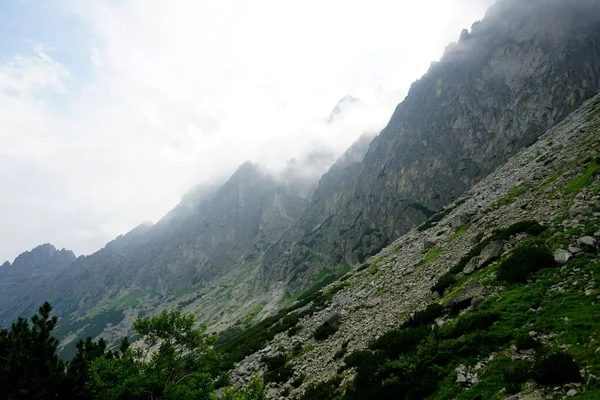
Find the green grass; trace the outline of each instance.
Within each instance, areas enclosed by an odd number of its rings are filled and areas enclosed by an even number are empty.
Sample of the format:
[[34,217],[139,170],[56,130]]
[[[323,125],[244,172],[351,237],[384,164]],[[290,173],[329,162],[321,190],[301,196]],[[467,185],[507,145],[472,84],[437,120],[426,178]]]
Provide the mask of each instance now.
[[426,264],[427,263],[435,259],[439,254],[441,250],[442,249],[438,246],[428,251],[421,262],[420,261],[420,265]]
[[590,185],[594,176],[600,171],[600,163],[599,165],[595,159],[589,165],[584,173],[571,181],[568,184],[563,191],[565,195],[566,194],[575,194],[579,192],[584,188]]
[[321,270],[317,276],[310,285],[309,287],[304,290],[294,294],[288,295],[285,302],[288,304],[290,304],[296,301],[300,300],[308,295],[313,293],[317,290],[326,286],[330,283],[340,278],[350,271],[351,267],[347,265],[342,266],[337,268],[328,268]]
[[468,230],[470,228],[470,224],[466,224],[462,226],[450,237],[449,241],[451,242],[459,238],[465,234]]
[[529,186],[525,185],[519,185],[510,190],[507,194],[502,197],[489,205],[490,209],[493,210],[509,204],[515,201],[519,197],[526,193],[529,189]]

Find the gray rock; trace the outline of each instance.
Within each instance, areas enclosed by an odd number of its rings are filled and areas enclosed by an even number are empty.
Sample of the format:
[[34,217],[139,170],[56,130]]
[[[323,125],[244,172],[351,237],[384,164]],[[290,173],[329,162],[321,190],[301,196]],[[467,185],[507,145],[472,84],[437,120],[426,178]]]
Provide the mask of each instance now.
[[544,398],[541,393],[537,392],[533,392],[521,396],[520,399],[521,400],[543,400]]
[[470,260],[469,260],[463,269],[463,273],[466,275],[468,275],[472,273],[477,269],[478,265],[478,257],[474,257]]
[[580,206],[576,206],[570,209],[568,213],[569,213],[570,217],[585,216],[589,215],[592,211],[590,207],[586,205],[582,205]]
[[503,241],[495,241],[488,244],[481,252],[478,258],[478,264],[477,269],[487,265],[498,258],[499,258],[503,251]]
[[570,397],[575,397],[573,396],[577,395],[578,391],[575,389],[571,389],[567,392],[567,396]]
[[479,296],[483,294],[485,290],[485,286],[481,283],[477,281],[474,281],[469,283],[466,287],[461,290],[447,302],[447,307],[453,307],[464,302],[472,300],[474,297]]
[[570,252],[563,249],[558,249],[554,252],[553,257],[554,255],[554,260],[559,264],[565,264],[568,260],[572,258],[572,254]]
[[592,251],[594,252],[596,251],[597,241],[596,239],[590,236],[586,236],[579,238],[577,241],[578,246],[582,247],[583,250],[588,252]]
[[581,252],[582,250],[578,247],[573,246],[569,246],[568,249],[569,252],[573,254],[576,254]]
[[472,215],[468,213],[460,213],[451,219],[450,224],[453,229],[457,229],[470,222],[472,218]]

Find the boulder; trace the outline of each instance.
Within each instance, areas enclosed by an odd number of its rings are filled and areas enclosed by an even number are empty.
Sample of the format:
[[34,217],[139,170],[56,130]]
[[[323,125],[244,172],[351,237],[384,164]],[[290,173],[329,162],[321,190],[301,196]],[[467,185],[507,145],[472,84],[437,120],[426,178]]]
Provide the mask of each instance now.
[[470,222],[472,218],[472,215],[468,213],[460,213],[452,218],[450,222],[451,227],[456,230],[457,229]]
[[478,265],[478,257],[476,256],[469,260],[463,269],[463,274],[467,275],[471,274],[477,269]]
[[502,241],[493,241],[483,248],[478,258],[478,268],[480,268],[487,265],[501,256],[503,249],[504,245]]
[[554,252],[553,257],[554,255],[554,260],[559,264],[564,264],[569,261],[568,260],[572,258],[572,254],[568,251],[563,249],[558,249]]
[[573,217],[584,216],[590,215],[592,211],[590,207],[586,205],[579,205],[581,206],[576,206],[571,208],[568,212],[570,217],[575,218]]
[[597,244],[597,240],[594,238],[590,236],[586,236],[579,238],[577,241],[578,246],[580,246],[584,251],[589,252],[595,252],[596,250]]
[[473,298],[479,296],[483,294],[485,290],[485,286],[481,283],[477,281],[474,281],[469,283],[466,287],[461,290],[447,302],[447,308],[464,308],[463,305],[470,305]]

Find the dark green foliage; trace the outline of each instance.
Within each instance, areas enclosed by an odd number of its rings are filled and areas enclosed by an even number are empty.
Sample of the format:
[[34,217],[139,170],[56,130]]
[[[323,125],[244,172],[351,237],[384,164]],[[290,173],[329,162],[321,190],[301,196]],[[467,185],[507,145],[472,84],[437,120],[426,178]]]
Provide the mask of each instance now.
[[341,382],[341,377],[336,377],[331,380],[323,382],[309,386],[301,398],[303,400],[332,400],[336,398],[338,388]]
[[306,375],[301,375],[292,380],[291,385],[295,388],[299,388],[302,384],[304,382],[305,376]]
[[583,379],[576,364],[571,355],[561,352],[555,352],[535,363],[532,374],[534,379],[538,384],[551,385],[563,384],[573,382],[579,382]]
[[437,291],[440,295],[441,296],[444,294],[445,290],[451,286],[456,282],[456,278],[453,273],[449,272],[441,276],[431,290],[434,292]]
[[[146,346],[132,349],[125,337],[118,351],[108,351],[105,340],[94,342],[91,338],[77,343],[77,352],[71,361],[67,363],[59,359],[57,352],[58,340],[51,335],[57,323],[57,317],[50,317],[51,307],[46,302],[39,310],[39,314],[32,317],[30,322],[21,318],[8,329],[0,329],[0,395],[1,399],[145,400],[149,398],[165,400],[213,399],[215,383],[220,381],[219,386],[226,384],[226,374],[219,372],[219,355],[211,348],[215,337],[206,335],[203,327],[195,328],[194,316],[184,316],[177,312],[165,312],[154,318],[138,318],[132,328]],[[265,395],[261,384],[256,380],[245,390],[224,389],[222,400],[265,400]]]
[[523,246],[515,249],[510,256],[501,263],[497,275],[498,280],[510,282],[526,282],[528,277],[534,272],[546,267],[554,267],[556,264],[553,257],[545,247],[537,246]]
[[39,315],[34,315],[30,322],[22,318],[13,324],[9,330],[5,329],[0,330],[0,398],[14,398],[43,399],[62,396],[67,397],[67,392],[64,387],[66,383],[65,370],[65,364],[59,358],[57,354],[58,341],[51,334],[56,325],[58,320],[56,316],[50,317],[51,307],[49,303],[45,303],[39,310]]
[[540,347],[541,345],[540,343],[528,334],[524,333],[519,335],[518,335],[515,340],[515,346],[516,346],[518,350],[522,350],[533,349]]
[[507,382],[514,383],[522,383],[527,381],[531,377],[531,373],[532,363],[528,361],[522,360],[515,360],[509,364],[504,373],[504,377]]
[[449,338],[457,338],[468,333],[478,330],[482,330],[489,327],[499,319],[499,315],[497,313],[486,311],[482,311],[476,313],[466,314],[457,320],[457,322],[453,325],[445,327],[441,332],[442,336]]
[[483,240],[468,252],[456,265],[452,267],[451,272],[455,274],[461,272],[469,261],[474,257],[479,255],[484,248],[491,242],[499,240],[508,240],[510,237],[520,233],[526,233],[533,236],[538,236],[547,229],[541,225],[536,221],[528,220],[515,223],[504,229],[497,230],[489,237]]
[[316,340],[321,341],[326,339],[335,333],[339,330],[340,322],[338,321],[326,321],[320,326],[316,329],[314,335],[313,335]]
[[412,316],[409,319],[405,324],[405,326],[417,327],[431,324],[442,314],[444,310],[444,306],[438,303],[434,303],[429,305],[423,310],[416,313]]
[[429,327],[419,327],[417,328],[405,328],[389,331],[371,343],[369,347],[373,350],[382,350],[389,359],[393,360],[398,358],[402,354],[408,353],[412,352],[421,341],[428,335],[431,330]]
[[453,208],[449,207],[440,211],[429,218],[427,221],[417,228],[420,232],[424,231],[430,228],[436,224],[440,221],[451,212]]

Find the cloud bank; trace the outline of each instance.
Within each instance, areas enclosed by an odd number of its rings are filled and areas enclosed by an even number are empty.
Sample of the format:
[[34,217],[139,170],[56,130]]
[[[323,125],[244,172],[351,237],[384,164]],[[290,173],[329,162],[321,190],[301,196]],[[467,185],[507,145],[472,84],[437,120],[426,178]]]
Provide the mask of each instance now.
[[[52,0],[53,12],[66,21],[61,41],[44,37],[23,37],[22,28],[10,38],[16,50],[0,57],[0,221],[0,260],[13,259],[18,253],[45,242],[72,249],[78,254],[94,252],[109,240],[146,220],[158,220],[194,185],[224,180],[242,161],[251,160],[281,171],[289,160],[322,150],[338,156],[363,132],[378,132],[387,122],[395,106],[403,99],[411,83],[426,71],[431,61],[439,58],[448,42],[457,39],[461,30],[482,17],[491,0],[359,1],[338,0],[293,2],[269,0],[246,1],[74,0]],[[328,123],[331,112],[339,100],[348,94],[360,99],[360,103],[345,110]],[[24,2],[24,13],[33,12],[34,2]],[[69,47],[69,36],[77,36],[77,46]]]

